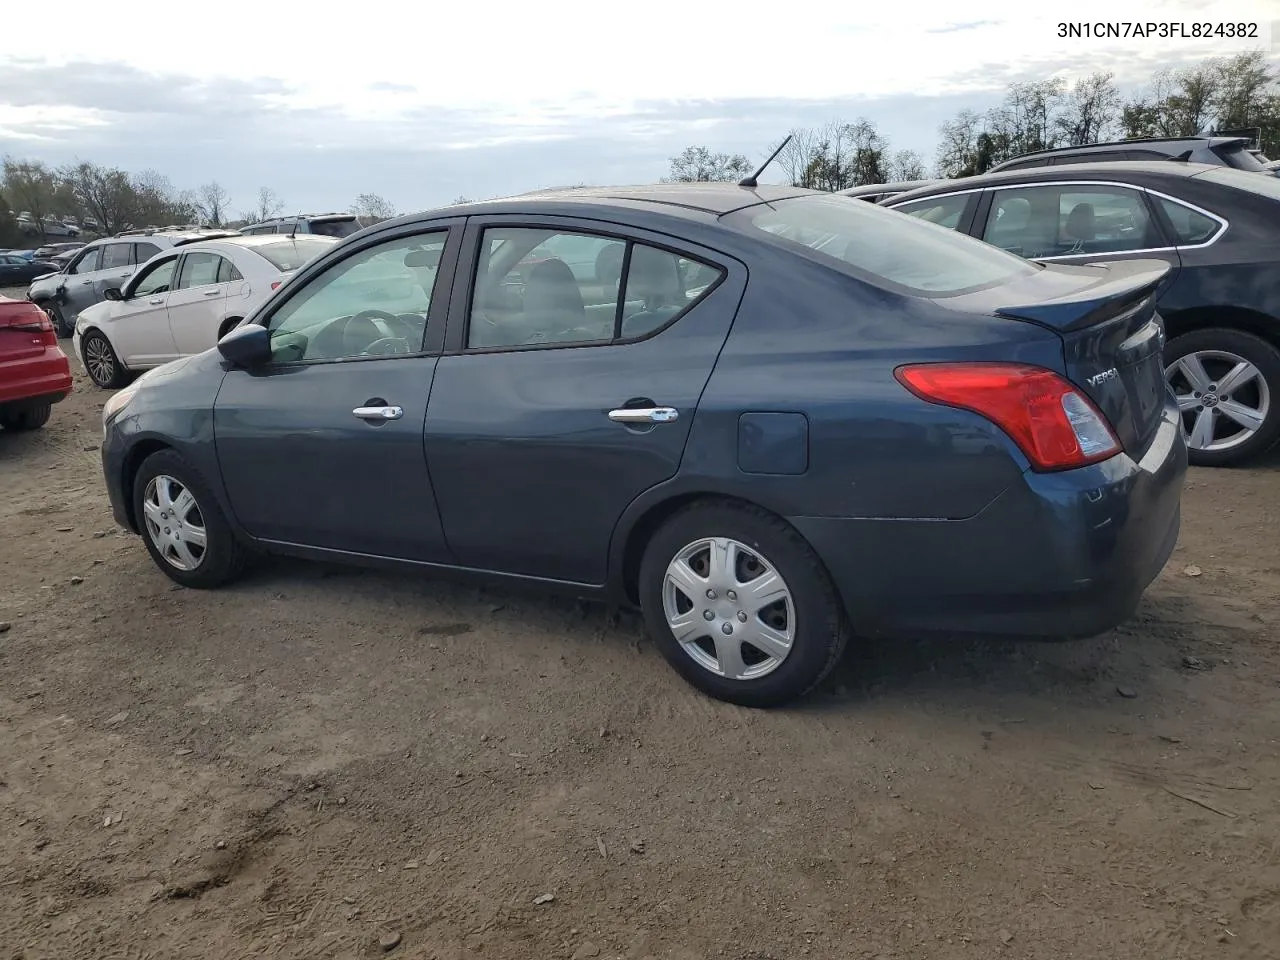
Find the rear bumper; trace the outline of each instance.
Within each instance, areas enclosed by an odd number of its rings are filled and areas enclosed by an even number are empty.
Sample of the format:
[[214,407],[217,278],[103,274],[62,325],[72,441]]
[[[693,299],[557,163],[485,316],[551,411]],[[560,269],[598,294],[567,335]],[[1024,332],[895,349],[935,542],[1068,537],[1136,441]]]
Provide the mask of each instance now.
[[58,346],[46,347],[42,354],[11,361],[0,361],[0,406],[15,406],[60,401],[70,394],[73,384],[68,358]]
[[1119,625],[1133,613],[1145,589],[1160,574],[1176,544],[1180,523],[1180,498],[1188,460],[1173,407],[1167,408],[1155,439],[1139,463],[1124,454],[1080,470],[1051,474],[1027,473],[976,517],[954,521],[790,518],[825,563],[843,597],[855,630],[876,634],[952,633],[1044,638],[1071,638],[1097,635]]

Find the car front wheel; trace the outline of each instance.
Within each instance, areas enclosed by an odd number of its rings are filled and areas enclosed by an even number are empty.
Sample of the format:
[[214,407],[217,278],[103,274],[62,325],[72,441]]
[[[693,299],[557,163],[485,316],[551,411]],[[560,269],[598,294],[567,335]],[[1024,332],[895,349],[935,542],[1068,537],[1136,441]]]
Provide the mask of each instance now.
[[1194,330],[1170,340],[1165,349],[1166,379],[1176,397],[1191,463],[1203,466],[1227,466],[1266,452],[1280,437],[1280,349],[1253,334],[1226,328]]
[[110,389],[123,386],[127,378],[127,373],[121,364],[111,344],[103,334],[95,330],[84,336],[81,342],[81,349],[87,372],[96,385],[105,389]]
[[41,301],[38,305],[44,312],[54,327],[58,337],[64,339],[69,338],[74,331],[72,326],[67,323],[65,316],[60,305],[52,301]]
[[803,538],[780,518],[748,505],[724,500],[693,503],[674,515],[651,537],[640,567],[639,592],[647,629],[670,664],[691,684],[716,699],[753,707],[777,706],[807,694],[833,669],[845,647],[849,633],[838,596],[823,565]]
[[135,515],[148,551],[159,568],[178,584],[194,588],[212,588],[233,580],[243,571],[245,552],[200,473],[175,451],[165,450],[153,454],[144,461],[134,481],[133,496]]

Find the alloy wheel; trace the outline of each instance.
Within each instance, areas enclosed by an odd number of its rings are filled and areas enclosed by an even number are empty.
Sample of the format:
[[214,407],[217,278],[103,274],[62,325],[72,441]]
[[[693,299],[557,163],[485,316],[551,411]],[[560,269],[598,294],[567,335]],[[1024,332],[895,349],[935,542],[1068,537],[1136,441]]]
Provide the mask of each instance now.
[[1248,441],[1261,429],[1270,411],[1270,389],[1263,374],[1255,364],[1232,352],[1223,350],[1201,350],[1187,354],[1166,367],[1165,377],[1176,398],[1185,439],[1191,450],[1218,451],[1231,449]]
[[100,385],[106,386],[112,383],[116,374],[116,360],[113,352],[108,342],[100,336],[96,335],[89,338],[83,345],[86,366],[93,380]]
[[667,566],[662,591],[663,614],[673,635],[689,658],[709,672],[733,680],[752,680],[774,672],[790,655],[796,631],[795,602],[786,581],[761,553],[731,538],[713,537],[696,540],[679,550]]
[[195,497],[181,481],[166,475],[158,475],[147,484],[143,497],[144,520],[148,535],[160,556],[175,569],[190,573],[198,568],[204,559],[207,542],[207,533],[203,516]]

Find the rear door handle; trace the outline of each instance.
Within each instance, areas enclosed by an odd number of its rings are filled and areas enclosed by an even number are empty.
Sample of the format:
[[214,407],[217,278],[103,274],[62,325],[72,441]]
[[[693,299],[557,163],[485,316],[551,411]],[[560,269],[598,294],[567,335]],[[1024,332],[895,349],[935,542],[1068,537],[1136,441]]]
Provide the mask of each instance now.
[[162,297],[149,300],[148,303],[152,305],[162,305],[166,300]]
[[215,289],[203,292],[203,296],[208,297],[212,297],[219,296],[222,291]]
[[397,420],[403,417],[404,412],[402,407],[395,405],[387,405],[383,406],[363,406],[353,409],[352,414],[359,419],[370,421],[382,421]]
[[608,416],[611,421],[621,423],[665,423],[674,421],[678,419],[678,412],[675,408],[663,406],[661,407],[622,408],[609,411]]

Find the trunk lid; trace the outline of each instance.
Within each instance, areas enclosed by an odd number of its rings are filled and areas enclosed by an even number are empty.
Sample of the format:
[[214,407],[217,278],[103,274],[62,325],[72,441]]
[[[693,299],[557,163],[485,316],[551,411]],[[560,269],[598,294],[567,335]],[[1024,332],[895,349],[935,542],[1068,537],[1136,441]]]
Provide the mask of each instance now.
[[1173,267],[1163,260],[1130,260],[1087,266],[1053,265],[1016,283],[959,298],[970,309],[982,307],[997,316],[1034,323],[1057,332],[1063,341],[1064,373],[1104,414],[1126,451],[1135,459],[1142,457],[1158,428],[1167,391],[1163,362],[1164,330],[1156,309],[1157,289]]

